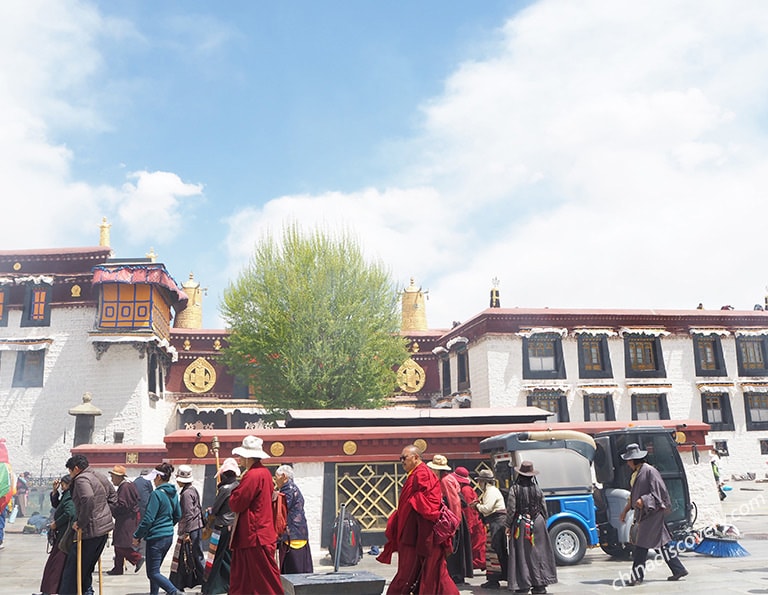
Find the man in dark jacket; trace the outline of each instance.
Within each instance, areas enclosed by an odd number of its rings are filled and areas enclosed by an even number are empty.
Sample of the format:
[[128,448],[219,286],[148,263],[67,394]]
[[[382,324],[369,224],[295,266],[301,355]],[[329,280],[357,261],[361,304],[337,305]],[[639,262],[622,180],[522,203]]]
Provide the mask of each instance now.
[[[117,495],[113,485],[105,476],[92,470],[86,457],[78,454],[67,460],[66,466],[72,479],[71,492],[77,515],[73,528],[76,532],[82,532],[81,561],[82,592],[87,595],[92,593],[92,574],[106,544],[109,532],[114,528],[114,524],[110,507],[117,504]],[[64,595],[75,595],[77,591],[77,555],[67,557],[59,594]]]
[[114,567],[106,573],[112,575],[122,575],[124,571],[124,560],[130,562],[135,568],[135,572],[139,571],[144,562],[144,558],[139,551],[133,549],[132,544],[133,534],[138,526],[139,518],[139,494],[134,484],[126,480],[126,468],[121,465],[116,465],[109,472],[113,484],[116,488],[117,496],[116,504],[111,509],[115,524],[112,541],[115,552]]
[[146,510],[150,495],[154,489],[154,484],[145,477],[150,473],[149,469],[142,469],[139,476],[133,482],[133,483],[137,490],[139,497],[139,517],[142,518]]
[[630,482],[631,490],[630,498],[620,517],[622,524],[630,509],[634,509],[634,522],[638,524],[636,537],[633,550],[633,562],[632,577],[627,585],[632,586],[642,583],[645,577],[646,570],[645,566],[648,550],[652,548],[661,552],[664,560],[673,574],[666,580],[675,581],[689,574],[678,557],[678,552],[668,546],[672,539],[666,526],[664,518],[671,506],[671,501],[665,484],[659,472],[646,461],[647,451],[640,449],[638,444],[633,443],[628,445],[622,457],[633,471]]
[[[193,485],[192,467],[188,465],[180,465],[175,479],[180,489],[179,500],[182,513],[182,518],[178,525],[178,541],[190,541],[198,576],[202,579],[204,575],[205,565],[202,543],[202,529],[203,525],[201,500],[198,491]],[[169,579],[181,589],[186,585],[180,585],[180,579],[173,570]]]

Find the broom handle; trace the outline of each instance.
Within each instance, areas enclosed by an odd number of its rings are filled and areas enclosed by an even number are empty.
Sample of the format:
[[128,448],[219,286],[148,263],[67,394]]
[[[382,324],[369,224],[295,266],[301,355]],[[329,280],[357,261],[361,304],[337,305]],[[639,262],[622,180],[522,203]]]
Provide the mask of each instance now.
[[77,591],[78,595],[82,595],[82,531],[79,527],[77,530]]

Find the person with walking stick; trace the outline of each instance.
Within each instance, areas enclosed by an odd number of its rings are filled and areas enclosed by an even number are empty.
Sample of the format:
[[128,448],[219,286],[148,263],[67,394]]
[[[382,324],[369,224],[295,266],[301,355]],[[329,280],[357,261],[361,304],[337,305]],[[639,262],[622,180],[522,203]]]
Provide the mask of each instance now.
[[84,455],[78,454],[67,460],[66,466],[72,479],[70,489],[76,512],[76,519],[72,526],[78,535],[77,556],[69,556],[64,568],[59,595],[92,595],[92,575],[106,544],[109,533],[115,527],[110,507],[117,503],[117,495],[113,484],[103,475],[97,473],[90,468],[88,460]]

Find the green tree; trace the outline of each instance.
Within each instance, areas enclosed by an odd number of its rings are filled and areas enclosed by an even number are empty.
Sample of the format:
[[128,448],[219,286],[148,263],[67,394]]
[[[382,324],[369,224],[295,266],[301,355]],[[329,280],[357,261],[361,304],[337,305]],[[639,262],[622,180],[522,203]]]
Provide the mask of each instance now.
[[281,412],[290,409],[355,408],[376,408],[395,390],[396,376],[393,368],[403,363],[408,357],[404,339],[399,336],[398,294],[387,270],[380,263],[367,263],[360,247],[347,233],[335,238],[319,230],[306,234],[293,225],[283,229],[282,243],[269,236],[258,243],[249,264],[225,292],[221,312],[231,333],[223,358],[230,370],[256,390],[258,400],[270,412]]

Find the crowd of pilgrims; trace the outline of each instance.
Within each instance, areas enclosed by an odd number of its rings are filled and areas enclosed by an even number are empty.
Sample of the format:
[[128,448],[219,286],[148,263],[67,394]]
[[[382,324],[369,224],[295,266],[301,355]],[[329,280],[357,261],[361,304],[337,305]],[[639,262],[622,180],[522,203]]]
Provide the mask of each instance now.
[[[280,465],[273,475],[262,463],[268,456],[259,437],[247,436],[217,470],[217,493],[213,504],[203,511],[200,495],[193,485],[193,468],[163,462],[130,482],[122,465],[113,466],[108,477],[93,470],[84,455],[75,455],[66,462],[68,473],[54,483],[50,499],[54,511],[49,530],[50,551],[40,586],[41,594],[93,594],[92,576],[111,532],[115,566],[105,574],[118,576],[131,567],[135,573],[145,567],[151,595],[179,595],[188,587],[202,586],[201,594],[283,594],[280,574],[313,573],[303,495],[295,483],[292,466]],[[387,591],[388,595],[458,594],[458,587],[477,570],[485,571],[484,589],[499,589],[501,580],[517,593],[546,593],[546,586],[557,581],[554,557],[546,527],[546,508],[533,465],[526,460],[516,469],[516,479],[505,502],[491,470],[481,470],[475,479],[481,493],[474,490],[467,468],[451,469],[445,456],[436,455],[424,465],[419,449],[409,444],[399,457],[407,473],[397,508],[388,520],[385,547],[376,560],[388,564],[397,551],[399,568]],[[438,543],[433,529],[444,507],[459,521],[454,535]],[[285,500],[285,527],[278,536],[272,502],[278,497]],[[174,545],[170,576],[162,575],[161,565]]]
[[[248,435],[221,465],[216,475],[217,491],[213,504],[204,511],[199,493],[193,485],[193,469],[187,465],[174,466],[166,462],[145,470],[133,482],[127,478],[125,466],[115,465],[106,475],[91,468],[85,455],[75,455],[66,462],[68,473],[54,483],[49,497],[53,511],[49,529],[49,551],[40,586],[41,594],[93,595],[93,573],[111,534],[115,566],[106,575],[121,575],[128,569],[138,573],[144,567],[152,595],[183,593],[185,588],[200,586],[204,595],[226,594],[283,593],[280,574],[313,573],[303,495],[295,483],[292,466],[280,465],[273,474],[261,462],[268,457],[260,438]],[[285,501],[285,530],[278,536],[273,515],[273,499]],[[170,576],[165,576],[160,568],[173,545],[173,554]]]

